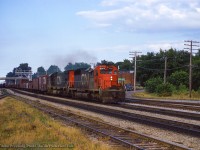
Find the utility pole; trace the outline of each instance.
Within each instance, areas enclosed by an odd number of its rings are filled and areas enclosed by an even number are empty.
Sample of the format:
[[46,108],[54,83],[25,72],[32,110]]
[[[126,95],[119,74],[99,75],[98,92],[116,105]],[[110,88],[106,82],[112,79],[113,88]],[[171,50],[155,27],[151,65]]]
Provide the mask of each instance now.
[[167,69],[167,56],[165,56],[165,63],[164,76],[164,85],[166,83],[166,79]]
[[193,49],[194,46],[197,47],[199,47],[199,45],[194,45],[192,44],[195,43],[193,44],[197,43],[195,44],[199,43],[200,43],[200,42],[189,40],[184,42],[188,43],[190,44],[185,44],[183,45],[191,47],[189,48],[184,48],[186,49],[190,49],[190,55],[189,70],[189,97],[191,98],[192,84],[192,51],[195,50],[199,50],[197,49]]
[[[134,55],[135,59],[133,60],[135,60],[134,67],[134,91],[136,91],[136,72],[137,64],[136,66],[137,58],[137,54],[142,52],[138,52],[136,51],[134,52],[129,52],[129,55]],[[131,58],[133,58],[132,56]]]

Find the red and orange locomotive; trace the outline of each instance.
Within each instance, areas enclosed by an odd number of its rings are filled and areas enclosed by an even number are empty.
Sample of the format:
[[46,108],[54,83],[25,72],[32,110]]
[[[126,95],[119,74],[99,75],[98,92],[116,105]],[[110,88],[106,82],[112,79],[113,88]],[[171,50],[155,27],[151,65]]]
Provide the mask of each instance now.
[[68,85],[69,95],[75,98],[86,98],[98,100],[103,102],[104,103],[122,101],[125,99],[125,93],[123,87],[118,82],[118,68],[112,65],[98,65],[100,66],[96,66],[94,69],[88,68],[90,69],[84,69],[72,70],[68,72],[69,78],[69,79],[66,85]]

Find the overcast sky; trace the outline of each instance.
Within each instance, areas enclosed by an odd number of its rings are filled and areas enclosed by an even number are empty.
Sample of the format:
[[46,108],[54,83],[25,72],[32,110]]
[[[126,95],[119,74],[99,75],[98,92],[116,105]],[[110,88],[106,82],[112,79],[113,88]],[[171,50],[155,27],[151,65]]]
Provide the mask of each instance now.
[[143,55],[149,52],[158,52],[160,48],[165,49],[173,48],[180,49],[184,49],[184,40],[200,40],[200,0],[0,0],[0,77],[4,76],[15,67],[22,63],[29,63],[35,73],[38,67],[43,66],[46,70],[51,65],[58,65],[62,71],[68,62],[80,62],[95,63],[104,59],[115,62],[129,59],[129,51],[141,51]]

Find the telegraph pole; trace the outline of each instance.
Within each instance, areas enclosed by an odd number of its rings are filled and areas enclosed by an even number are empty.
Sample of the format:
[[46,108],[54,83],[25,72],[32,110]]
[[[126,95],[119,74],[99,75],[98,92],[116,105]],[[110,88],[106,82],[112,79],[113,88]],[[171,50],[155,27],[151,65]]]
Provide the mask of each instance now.
[[[134,67],[134,91],[136,91],[136,72],[137,64],[136,66],[137,58],[137,54],[142,52],[138,52],[136,51],[134,52],[129,52],[129,55],[134,55],[135,59],[133,60],[135,60]],[[133,58],[132,56],[131,58]]]
[[167,57],[165,55],[165,63],[164,76],[164,85],[166,83],[166,79],[167,69]]
[[190,44],[185,44],[183,45],[191,47],[189,48],[184,48],[186,49],[190,49],[190,55],[189,70],[189,97],[191,98],[192,84],[192,51],[195,50],[199,50],[197,49],[193,49],[193,47],[199,47],[199,45],[194,45],[196,42],[196,44],[199,43],[200,43],[200,42],[189,40],[184,42],[188,43]]

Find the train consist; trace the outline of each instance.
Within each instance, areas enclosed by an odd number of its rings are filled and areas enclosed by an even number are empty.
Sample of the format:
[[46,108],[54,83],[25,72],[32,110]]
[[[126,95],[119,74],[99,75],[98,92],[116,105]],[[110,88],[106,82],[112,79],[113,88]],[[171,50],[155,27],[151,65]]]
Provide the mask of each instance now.
[[89,68],[84,68],[75,70],[71,70],[59,73],[60,72],[56,72],[50,75],[45,75],[35,78],[31,81],[23,80],[19,80],[15,87],[21,89],[30,91],[40,93],[70,97],[75,98],[83,98],[101,101],[103,103],[111,103],[115,102],[124,101],[125,97],[125,92],[124,87],[121,82],[120,84],[118,81],[118,70],[116,66],[112,65],[99,65],[94,68],[95,69]]

